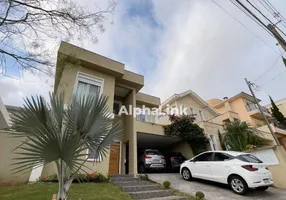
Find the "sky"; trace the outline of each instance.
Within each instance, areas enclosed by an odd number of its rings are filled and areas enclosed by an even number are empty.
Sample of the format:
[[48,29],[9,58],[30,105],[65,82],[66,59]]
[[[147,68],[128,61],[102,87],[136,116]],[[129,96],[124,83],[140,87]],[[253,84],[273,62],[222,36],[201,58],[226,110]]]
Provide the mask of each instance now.
[[[277,41],[236,7],[227,0],[214,0],[235,18],[244,24],[242,25],[219,7],[211,0],[119,0],[115,14],[111,17],[113,24],[108,21],[104,24],[106,32],[97,34],[99,42],[95,44],[87,40],[73,41],[72,43],[125,64],[125,69],[144,75],[145,79],[145,84],[142,92],[160,97],[162,102],[175,93],[180,93],[190,89],[195,92],[205,100],[216,98],[231,97],[242,91],[249,93],[244,77],[260,86],[255,92],[264,105],[269,103],[269,94],[275,101],[286,97],[285,87],[286,83],[286,69],[281,59],[282,48],[276,45]],[[20,72],[13,68],[9,77],[0,75],[0,95],[5,104],[19,106],[23,104],[23,97],[38,94],[48,97],[48,92],[53,90],[53,78],[41,77],[32,74]],[[286,17],[286,11],[285,0],[270,0],[282,15]],[[87,0],[78,0],[81,5],[88,5],[87,9],[93,10],[97,5],[89,4]],[[250,0],[254,3],[263,9],[258,0]],[[60,41],[56,41],[53,48],[57,49]],[[281,26],[286,33],[286,27]],[[266,74],[257,80],[262,74]]]

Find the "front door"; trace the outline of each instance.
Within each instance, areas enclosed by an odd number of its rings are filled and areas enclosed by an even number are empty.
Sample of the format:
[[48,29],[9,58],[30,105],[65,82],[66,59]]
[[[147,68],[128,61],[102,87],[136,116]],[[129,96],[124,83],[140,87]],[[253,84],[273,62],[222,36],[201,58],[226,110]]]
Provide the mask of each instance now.
[[120,151],[120,142],[113,142],[111,146],[110,152],[109,169],[109,173],[110,175],[115,174],[119,174]]
[[229,172],[231,169],[231,163],[229,155],[228,155],[224,153],[216,152],[213,160],[210,164],[211,168],[212,180],[217,182],[226,183],[227,183],[227,176]]

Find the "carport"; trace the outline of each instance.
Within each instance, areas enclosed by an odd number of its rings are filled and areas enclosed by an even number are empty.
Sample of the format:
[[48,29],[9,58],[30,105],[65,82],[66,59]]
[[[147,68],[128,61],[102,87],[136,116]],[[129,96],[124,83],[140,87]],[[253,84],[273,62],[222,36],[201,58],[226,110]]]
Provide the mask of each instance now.
[[158,150],[164,155],[165,155],[169,152],[179,152],[183,154],[186,158],[191,158],[193,155],[192,151],[188,144],[180,138],[178,137],[173,137],[161,135],[145,133],[139,133],[141,132],[137,133],[137,157],[139,158],[141,152],[146,149],[154,149]]

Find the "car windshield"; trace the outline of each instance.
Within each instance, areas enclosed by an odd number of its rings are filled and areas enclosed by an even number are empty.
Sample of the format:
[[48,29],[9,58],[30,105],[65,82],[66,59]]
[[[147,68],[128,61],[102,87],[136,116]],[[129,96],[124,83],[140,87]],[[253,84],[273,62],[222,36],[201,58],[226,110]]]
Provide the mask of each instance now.
[[246,155],[241,155],[237,157],[238,159],[245,162],[254,163],[263,163],[262,161],[253,155],[249,154],[244,154]]
[[157,150],[146,150],[146,154],[149,155],[163,155]]

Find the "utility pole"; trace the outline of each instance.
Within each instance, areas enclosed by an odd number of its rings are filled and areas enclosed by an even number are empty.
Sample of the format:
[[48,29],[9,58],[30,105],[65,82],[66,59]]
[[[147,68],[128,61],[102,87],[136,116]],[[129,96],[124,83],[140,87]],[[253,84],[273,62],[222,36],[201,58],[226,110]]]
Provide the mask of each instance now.
[[268,127],[272,135],[277,146],[281,145],[280,144],[276,136],[269,123],[269,122],[264,113],[261,106],[260,105],[252,89],[252,83],[245,78],[245,81],[248,86],[251,93],[254,98],[254,100],[258,107]]
[[277,30],[276,31],[275,25],[270,24],[269,23],[267,27],[268,29],[274,36],[277,40],[278,42],[285,51],[286,51],[286,42]]

